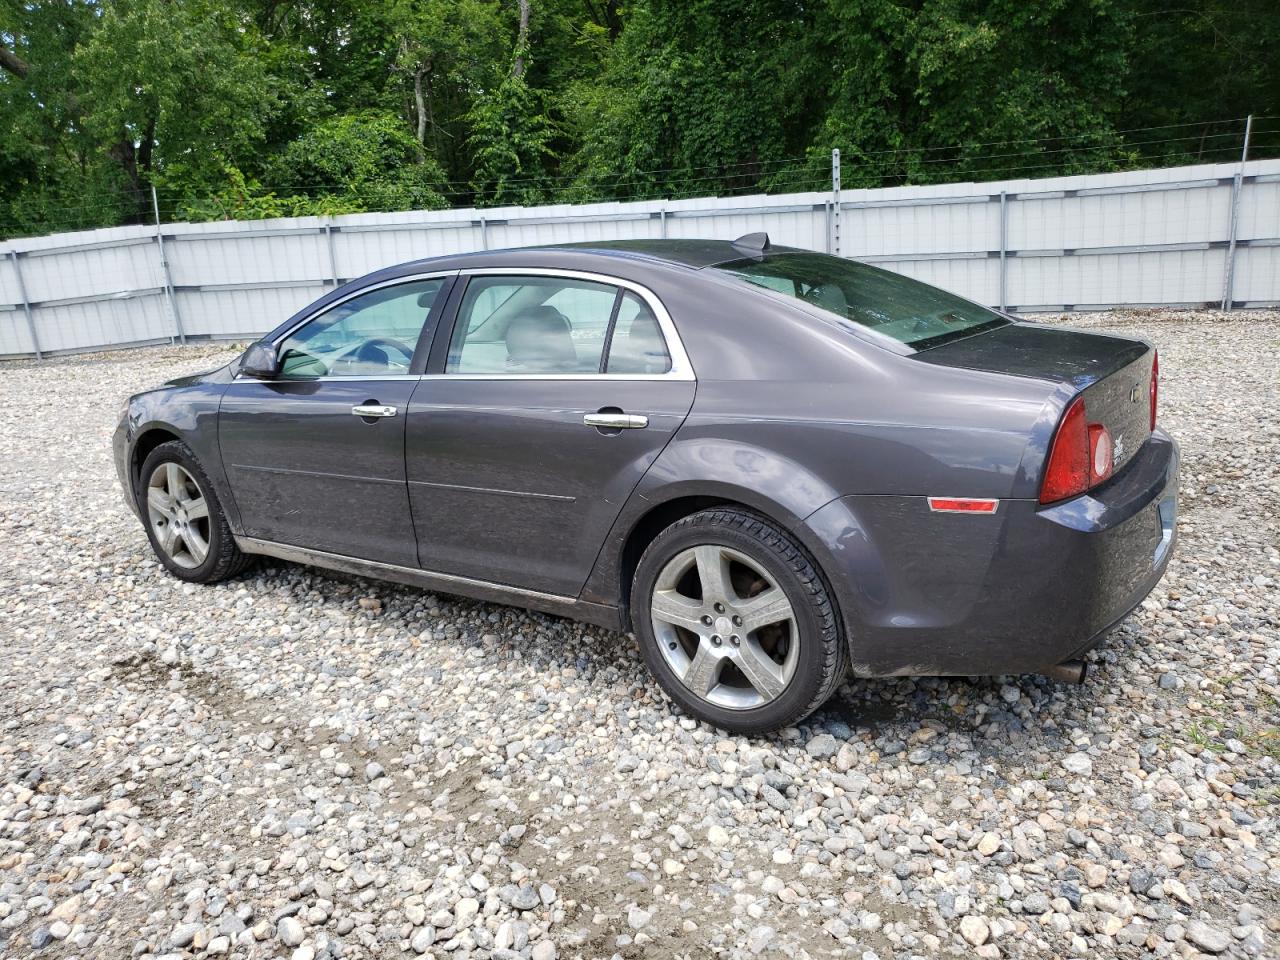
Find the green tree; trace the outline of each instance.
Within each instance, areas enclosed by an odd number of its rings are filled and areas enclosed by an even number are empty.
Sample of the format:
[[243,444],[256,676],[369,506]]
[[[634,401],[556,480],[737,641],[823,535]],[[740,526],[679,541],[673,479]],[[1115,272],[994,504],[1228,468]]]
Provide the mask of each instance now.
[[685,0],[0,0],[0,235],[134,222],[150,217],[149,186],[160,187],[164,216],[240,217],[420,206],[514,203],[826,188],[831,147],[842,149],[845,182],[851,186],[1050,174],[1235,158],[1244,115],[1255,113],[1254,156],[1280,155],[1280,18],[1267,0]]
[[547,198],[550,162],[555,155],[550,145],[555,134],[553,122],[547,112],[544,99],[529,87],[523,75],[513,74],[501,78],[492,90],[480,93],[467,117],[472,133],[468,143],[474,154],[473,188],[476,202],[483,205],[516,204],[535,204]]
[[432,158],[419,156],[419,144],[399,116],[387,111],[364,111],[337,116],[316,124],[307,134],[287,145],[272,163],[271,181],[280,185],[280,190],[312,196],[330,196],[353,210],[392,210],[441,208],[446,205],[442,192],[444,173]]
[[194,0],[117,0],[104,8],[92,35],[75,52],[74,73],[81,100],[92,97],[92,106],[84,114],[85,129],[100,142],[111,144],[107,152],[120,164],[131,190],[140,191],[148,181],[172,190],[197,192],[218,187],[228,166],[240,164],[264,143],[266,127],[280,108],[279,88],[262,64],[263,41],[246,17],[224,4]]
[[442,192],[443,173],[433,159],[417,157],[418,145],[398,116],[385,111],[360,111],[319,121],[305,134],[287,145],[271,162],[264,182],[245,175],[239,168],[224,168],[225,186],[214,194],[180,200],[178,215],[188,220],[239,219],[442,208],[447,205]]
[[419,146],[418,157],[449,158],[462,174],[467,166],[461,146],[467,135],[465,120],[475,83],[473,78],[484,74],[502,55],[506,44],[499,6],[491,0],[391,0],[383,10],[388,30],[395,41],[394,69],[409,87],[407,114]]
[[95,26],[95,15],[89,4],[56,0],[0,0],[0,132],[0,235],[75,228],[117,222],[132,211],[132,198],[125,204],[118,190],[123,180],[119,168],[84,129],[80,121],[90,104],[77,95],[72,72],[74,50]]
[[1131,35],[1131,19],[1124,5],[1107,0],[1046,0],[1031,4],[1015,0],[932,0],[916,5],[894,0],[856,0],[829,4],[831,36],[838,38],[824,119],[818,136],[819,152],[840,146],[846,181],[853,185],[877,185],[883,182],[933,182],[950,178],[996,177],[1054,169],[1064,171],[1102,162],[1115,142],[1113,121],[1128,73],[1126,54]]
[[798,0],[760,0],[747,4],[726,0],[649,0],[631,9],[623,31],[612,49],[601,84],[579,84],[570,111],[571,130],[583,142],[575,163],[589,189],[604,195],[697,193],[757,184],[785,165],[778,162],[803,155],[820,116],[821,78],[828,66],[821,52],[824,36],[817,28],[817,6]]
[[[1273,0],[1140,0],[1134,3],[1129,80],[1115,120],[1121,128],[1154,127],[1133,139],[1147,141],[1134,149],[1142,160],[1162,163],[1219,162],[1239,156],[1242,120],[1247,114],[1276,115],[1280,110],[1280,11]],[[1261,120],[1254,130],[1254,155],[1274,155],[1280,151],[1280,122]],[[1158,126],[1211,120],[1227,122],[1202,124],[1193,130]]]

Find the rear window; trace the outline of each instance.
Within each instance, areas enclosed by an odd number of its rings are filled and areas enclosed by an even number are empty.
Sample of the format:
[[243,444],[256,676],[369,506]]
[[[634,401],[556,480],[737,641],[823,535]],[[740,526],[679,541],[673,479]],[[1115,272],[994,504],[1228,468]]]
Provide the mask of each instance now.
[[802,301],[842,320],[872,330],[919,350],[1010,323],[1007,319],[981,306],[911,278],[838,257],[806,252],[787,252],[719,264],[714,269]]

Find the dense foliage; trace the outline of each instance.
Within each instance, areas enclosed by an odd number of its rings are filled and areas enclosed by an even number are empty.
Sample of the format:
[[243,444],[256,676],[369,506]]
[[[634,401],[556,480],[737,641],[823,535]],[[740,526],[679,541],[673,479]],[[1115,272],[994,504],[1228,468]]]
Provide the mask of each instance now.
[[132,222],[151,217],[151,186],[157,187],[163,217],[199,219],[825,188],[832,147],[842,149],[845,184],[853,186],[1077,172],[1238,157],[1245,114],[1258,114],[1254,148],[1263,156],[1280,146],[1280,7],[1272,0],[577,0],[0,0],[0,236]]

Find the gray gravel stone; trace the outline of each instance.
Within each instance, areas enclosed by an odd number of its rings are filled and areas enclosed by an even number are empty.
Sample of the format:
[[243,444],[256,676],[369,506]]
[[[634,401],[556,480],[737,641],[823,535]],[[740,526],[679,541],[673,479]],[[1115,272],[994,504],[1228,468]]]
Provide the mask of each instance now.
[[1149,870],[1142,868],[1138,868],[1133,870],[1130,874],[1128,883],[1131,891],[1137,894],[1146,895],[1156,883],[1154,875]]
[[1069,754],[1062,759],[1062,766],[1071,773],[1086,776],[1092,773],[1093,766],[1091,758],[1086,754],[1078,752]]
[[833,735],[824,733],[813,737],[808,741],[805,748],[808,755],[817,759],[827,759],[835,756],[839,748],[839,744]]
[[305,936],[303,925],[293,916],[282,918],[277,925],[276,931],[279,938],[286,946],[297,946],[302,943]]
[[508,901],[514,908],[524,911],[535,909],[541,902],[536,890],[530,887],[524,886],[515,888]]
[[174,929],[169,938],[169,943],[175,947],[184,947],[190,944],[196,935],[202,928],[202,924],[198,923],[187,923],[179,926]]
[[419,928],[413,935],[410,944],[412,950],[420,954],[426,953],[435,942],[436,932],[434,928],[430,926]]
[[768,805],[776,810],[785,812],[791,809],[791,803],[776,789],[767,785],[761,789],[761,796]]
[[1048,912],[1051,907],[1049,899],[1044,893],[1033,893],[1023,899],[1023,909],[1025,913],[1040,915]]
[[1198,920],[1192,920],[1187,924],[1185,933],[1186,939],[1208,953],[1217,954],[1225,952],[1232,943],[1230,935]]
[[1162,350],[1162,422],[1181,442],[1180,550],[1152,595],[1090,654],[1090,681],[1076,688],[1034,677],[862,679],[845,684],[829,707],[775,737],[733,738],[676,713],[647,676],[631,639],[557,618],[267,561],[215,587],[189,586],[161,572],[117,488],[108,443],[122,396],[174,376],[226,363],[236,351],[219,343],[0,365],[0,610],[0,948],[18,956],[272,957],[325,960],[402,955],[537,960],[583,956],[943,956],[1175,958],[1194,952],[1259,958],[1280,955],[1280,832],[1275,814],[1280,778],[1272,731],[1280,727],[1280,422],[1280,314],[1250,310],[1225,315],[1164,312],[1070,316],[1069,323],[1151,338]]

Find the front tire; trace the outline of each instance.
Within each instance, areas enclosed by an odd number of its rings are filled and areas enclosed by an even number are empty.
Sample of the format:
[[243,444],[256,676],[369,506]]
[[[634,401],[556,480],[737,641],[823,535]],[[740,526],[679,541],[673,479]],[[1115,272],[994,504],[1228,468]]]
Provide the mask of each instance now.
[[671,524],[647,547],[636,569],[632,591],[632,621],[647,665],[665,691],[685,712],[725,730],[746,734],[766,732],[799,722],[824,703],[846,676],[848,659],[837,611],[823,576],[800,545],[789,534],[762,517],[728,508],[702,511]]
[[196,457],[182,441],[170,441],[157,446],[146,458],[139,473],[138,502],[148,538],[157,557],[170,573],[186,582],[213,583],[234,577],[253,561],[238,549],[212,485]]

